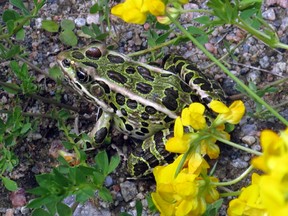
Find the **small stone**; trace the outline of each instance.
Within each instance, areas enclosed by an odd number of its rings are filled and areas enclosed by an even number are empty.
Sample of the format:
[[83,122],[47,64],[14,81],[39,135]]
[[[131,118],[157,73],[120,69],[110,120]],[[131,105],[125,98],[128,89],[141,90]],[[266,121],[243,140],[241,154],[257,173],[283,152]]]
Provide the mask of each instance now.
[[74,20],[76,26],[79,27],[85,26],[86,22],[87,21],[83,18],[76,18],[75,21]]
[[266,11],[262,13],[263,18],[269,20],[273,21],[277,18],[276,17],[274,10],[271,8]]
[[242,139],[242,141],[246,144],[251,145],[255,143],[256,142],[256,138],[254,136],[246,135],[248,136],[244,136]]
[[236,168],[241,168],[239,169],[247,168],[249,165],[249,163],[245,161],[241,160],[243,159],[238,158],[234,160],[233,159],[231,165]]
[[120,184],[121,189],[121,193],[123,197],[123,199],[127,202],[135,198],[135,197],[138,193],[136,186],[134,183],[127,181],[124,182]]
[[265,57],[261,58],[259,62],[262,68],[268,68],[269,66],[269,57],[267,56],[263,56]]
[[109,187],[113,185],[113,180],[111,176],[107,176],[104,183],[106,187]]
[[37,29],[41,29],[42,25],[42,20],[44,19],[40,18],[36,18],[35,21],[35,26]]
[[87,18],[86,19],[88,25],[91,25],[92,23],[96,24],[100,24],[99,19],[99,14],[88,14]]
[[286,63],[284,62],[279,62],[277,63],[273,66],[272,73],[278,75],[282,76],[288,68]]

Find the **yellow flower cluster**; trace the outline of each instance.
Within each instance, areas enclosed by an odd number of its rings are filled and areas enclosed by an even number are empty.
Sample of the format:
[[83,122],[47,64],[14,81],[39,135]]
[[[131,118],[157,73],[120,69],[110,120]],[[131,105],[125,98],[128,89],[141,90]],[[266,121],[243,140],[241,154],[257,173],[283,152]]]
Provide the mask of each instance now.
[[213,177],[208,177],[204,180],[200,175],[200,173],[205,172],[209,167],[208,163],[199,154],[195,154],[187,161],[186,161],[180,173],[175,177],[176,170],[183,156],[181,154],[173,163],[166,166],[159,166],[154,169],[153,173],[156,180],[156,191],[151,194],[154,203],[162,215],[169,216],[200,215],[205,212],[207,203],[211,203],[219,199],[219,194],[211,182],[216,182],[219,180]]
[[288,201],[287,197],[288,191],[288,139],[288,128],[279,135],[272,131],[268,130],[262,131],[260,138],[261,144],[264,154],[252,160],[252,165],[265,173],[260,176],[256,174],[253,174],[252,179],[252,184],[246,188],[243,188],[240,195],[237,199],[232,200],[229,204],[228,214],[231,216],[246,215],[255,215],[284,216],[288,215]]
[[[211,159],[217,158],[219,154],[219,147],[214,143],[218,140],[212,136],[209,136],[210,131],[213,134],[225,139],[228,140],[230,139],[230,135],[224,131],[225,127],[224,123],[238,124],[245,112],[245,107],[242,101],[239,100],[232,103],[230,107],[228,107],[220,101],[212,101],[209,105],[211,109],[215,112],[219,114],[216,119],[212,122],[210,126],[207,125],[205,116],[204,115],[205,110],[205,106],[200,103],[193,103],[187,108],[183,109],[181,116],[176,119],[174,127],[174,137],[168,140],[165,146],[166,150],[171,152],[178,153],[183,153],[187,152],[190,147],[190,144],[200,141],[200,153],[203,155],[207,154]],[[190,126],[195,130],[199,130],[199,133],[191,132],[193,133],[184,133],[184,126]]]
[[172,7],[167,7],[167,11],[166,9],[166,5],[165,4],[171,3],[175,5],[183,4],[188,3],[188,0],[171,0],[167,1],[157,0],[126,0],[126,1],[115,6],[111,9],[111,13],[114,15],[119,17],[128,23],[140,24],[144,24],[146,20],[148,14],[151,14],[157,17],[158,22],[165,24],[167,24],[170,22],[168,17],[166,15],[165,17],[165,12],[169,13],[171,16],[176,17],[179,15],[179,11],[176,8]]
[[[212,101],[209,105],[212,110],[219,113],[213,122],[210,118],[208,125],[205,113],[205,106],[199,103],[193,103],[187,108],[183,109],[181,116],[176,119],[174,127],[174,136],[168,140],[165,146],[166,150],[181,154],[173,163],[166,166],[157,166],[153,171],[156,181],[156,192],[152,193],[152,198],[155,205],[163,216],[182,215],[200,215],[205,212],[207,203],[212,203],[218,199],[219,195],[213,182],[218,182],[218,179],[207,175],[209,166],[203,156],[207,154],[211,158],[217,158],[220,152],[219,147],[215,144],[217,140],[214,136],[229,140],[230,138],[229,134],[223,130],[226,128],[224,124],[228,122],[234,124],[239,123],[245,112],[245,107],[242,101],[236,101],[228,107],[220,101]],[[185,160],[181,170],[179,166],[181,160]],[[184,132],[184,127],[189,128],[190,132]],[[177,176],[177,169],[180,169]]]

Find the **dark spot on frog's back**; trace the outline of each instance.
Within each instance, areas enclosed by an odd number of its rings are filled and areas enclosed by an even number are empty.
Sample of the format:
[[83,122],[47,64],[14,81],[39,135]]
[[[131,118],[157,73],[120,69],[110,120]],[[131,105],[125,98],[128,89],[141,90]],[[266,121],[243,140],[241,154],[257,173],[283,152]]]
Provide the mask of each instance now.
[[126,103],[127,103],[127,106],[131,109],[136,109],[138,105],[137,101],[130,99],[128,99]]
[[115,71],[109,70],[107,73],[108,77],[112,80],[116,82],[121,84],[125,84],[127,82],[127,78],[121,74]]
[[95,47],[90,47],[87,51],[86,49],[85,55],[86,53],[86,57],[88,57],[90,59],[94,60],[98,60],[102,55],[102,54],[99,48]]
[[85,62],[87,61],[83,62],[84,65],[92,67],[96,69],[98,68],[98,65],[96,63],[90,62]]
[[121,104],[121,106],[125,104],[125,98],[122,94],[118,93],[116,95],[116,101],[120,106]]
[[154,81],[154,77],[152,75],[151,77],[151,72],[146,68],[141,66],[137,66],[138,73],[146,80],[149,81]]
[[141,93],[144,94],[149,94],[152,90],[152,86],[149,84],[141,82],[137,83],[136,84],[136,90]]
[[208,81],[201,78],[196,78],[194,81],[195,84],[199,84],[201,87],[201,89],[206,90],[212,91],[211,86],[211,85]]
[[121,57],[116,55],[108,54],[107,56],[108,60],[112,63],[124,63],[124,59]]
[[81,60],[85,58],[85,57],[81,52],[77,51],[73,51],[71,55],[72,55],[72,57],[78,60]]
[[157,111],[154,107],[148,106],[146,106],[145,109],[146,112],[151,115],[155,114]]
[[98,143],[102,143],[107,135],[108,131],[107,128],[104,127],[102,128],[96,132],[95,137],[95,142]]
[[163,105],[167,108],[172,111],[175,111],[178,107],[177,98],[178,100],[178,92],[173,89],[173,87],[171,87],[166,89],[165,88],[164,94],[166,95],[162,100]]
[[130,66],[125,69],[125,70],[127,74],[133,74],[137,71],[136,70],[134,67]]

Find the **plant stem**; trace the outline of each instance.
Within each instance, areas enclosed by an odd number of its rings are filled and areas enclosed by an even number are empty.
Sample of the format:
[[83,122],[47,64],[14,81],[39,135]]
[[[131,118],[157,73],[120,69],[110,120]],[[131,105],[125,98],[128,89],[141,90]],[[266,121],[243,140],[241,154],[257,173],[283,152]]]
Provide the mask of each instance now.
[[166,14],[169,18],[194,44],[209,58],[213,61],[230,77],[241,87],[255,100],[259,103],[266,107],[270,112],[284,124],[287,126],[288,126],[288,121],[283,117],[275,110],[268,104],[264,101],[256,94],[252,91],[240,80],[233,74],[218,60],[208,51],[204,48],[204,46],[197,41],[183,26],[170,15],[168,14]]
[[262,155],[262,153],[251,149],[249,148],[247,148],[238,144],[227,140],[220,137],[216,136],[213,134],[210,135],[212,136],[219,141],[226,144],[239,149],[255,155],[259,155],[258,156]]
[[166,42],[162,43],[159,45],[143,50],[129,54],[126,56],[132,57],[142,55],[153,51],[169,45],[174,43],[182,37],[184,36],[177,36],[177,37],[173,39]]
[[211,182],[211,184],[218,186],[229,186],[235,184],[239,182],[244,178],[253,170],[253,166],[251,164],[240,176],[230,181],[226,182]]

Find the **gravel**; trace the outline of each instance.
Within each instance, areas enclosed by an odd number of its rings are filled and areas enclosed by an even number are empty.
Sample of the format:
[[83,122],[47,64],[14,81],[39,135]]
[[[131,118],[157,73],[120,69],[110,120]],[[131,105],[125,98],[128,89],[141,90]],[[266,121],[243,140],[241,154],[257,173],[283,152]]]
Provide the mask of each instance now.
[[[52,34],[41,30],[42,20],[52,19],[59,23],[64,19],[69,19],[74,21],[78,31],[84,26],[94,23],[98,25],[102,22],[98,14],[90,14],[88,10],[93,2],[78,0],[49,0],[42,11],[40,17],[31,22],[30,26],[26,26],[26,37],[24,43],[27,48],[27,54],[30,61],[39,66],[45,71],[56,64],[55,55],[61,50],[66,48],[58,39],[59,33]],[[266,45],[254,38],[249,37],[227,60],[231,71],[245,82],[251,81],[260,86],[265,86],[270,81],[274,81],[280,76],[287,76],[288,71],[287,54],[280,49],[269,49]],[[77,207],[74,216],[91,215],[117,215],[121,212],[127,212],[136,215],[135,205],[137,200],[141,200],[144,210],[143,215],[153,215],[148,209],[148,204],[145,198],[149,192],[155,190],[155,182],[150,179],[140,179],[136,181],[129,179],[124,165],[105,179],[105,185],[110,191],[115,201],[111,203],[99,201],[97,196],[86,203]],[[57,123],[50,119],[39,122],[39,128],[21,142],[21,148],[16,149],[21,163],[25,164],[25,172],[22,166],[16,167],[15,180],[27,189],[35,186],[34,175],[52,171],[52,167],[56,166],[56,162],[49,155],[49,149],[54,140],[64,140],[62,132],[57,129]],[[128,53],[145,49],[147,45],[147,34],[150,29],[150,25],[139,26],[122,23],[114,17],[110,17],[113,28],[114,39],[107,40],[107,44],[117,45],[115,49],[124,53]],[[255,103],[244,98],[247,109],[247,114],[232,134],[232,140],[250,147],[255,150],[260,150],[259,139],[259,131],[269,127],[276,130],[283,129],[283,125],[274,120],[269,122],[251,116],[255,111]],[[221,157],[216,175],[222,179],[233,179],[249,166],[251,155],[243,153],[239,150],[221,145]],[[246,33],[229,25],[225,25],[216,28],[212,33],[206,47],[220,59],[230,49],[246,36]],[[267,5],[263,6],[262,16],[271,26],[277,30],[282,42],[288,43],[288,21],[287,0],[267,0]],[[177,53],[196,63],[200,68],[204,68],[211,63],[205,55],[189,42],[185,44],[163,48],[165,54],[172,53]],[[206,73],[218,79],[228,96],[239,94],[235,82],[222,73],[218,67],[214,66],[204,69]],[[40,77],[34,71],[30,72],[39,79],[35,79],[39,87],[39,93],[45,97],[59,96],[60,87],[55,83],[47,78]],[[12,209],[12,204],[7,198],[7,192],[2,188],[4,192],[0,193],[0,212],[4,214],[25,215],[31,214],[30,210],[23,207]],[[88,110],[95,110],[94,106],[74,96],[70,91],[56,98],[72,106],[84,107]],[[24,102],[23,107],[36,113],[44,113],[51,108],[49,104],[30,100]],[[265,99],[269,104],[276,105],[287,100],[287,86],[280,86],[281,92],[275,95],[266,94]],[[0,104],[9,110],[13,108],[15,96],[4,92],[0,92]],[[0,62],[0,80],[14,82],[16,78],[7,76],[8,64]],[[181,20],[188,26],[191,19],[201,15],[197,13],[191,13],[181,16]],[[80,122],[80,131],[89,131],[94,122],[86,120]],[[202,8],[203,1],[185,6],[189,9]],[[73,196],[66,199],[65,203],[71,205],[76,201]],[[279,112],[283,117],[288,119],[288,108]],[[87,43],[84,38],[80,38],[79,47]],[[141,61],[147,61],[149,55],[141,56]],[[74,129],[74,122],[70,121],[69,126]],[[169,37],[172,38],[178,32],[172,32]],[[264,69],[272,73],[264,73],[259,69]],[[252,66],[257,69],[252,69],[247,66]],[[4,11],[0,5],[0,12]],[[31,195],[26,197],[31,200]]]

